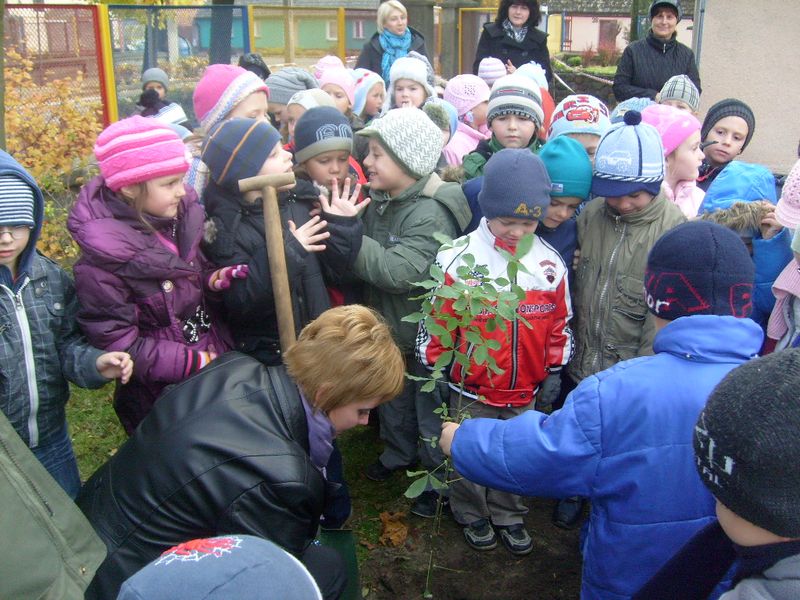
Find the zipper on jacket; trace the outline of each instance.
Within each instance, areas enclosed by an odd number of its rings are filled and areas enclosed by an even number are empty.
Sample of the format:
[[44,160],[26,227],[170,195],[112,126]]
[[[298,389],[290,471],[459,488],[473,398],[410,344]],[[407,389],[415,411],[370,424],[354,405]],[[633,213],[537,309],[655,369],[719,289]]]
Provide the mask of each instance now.
[[7,456],[23,479],[24,479],[36,495],[41,501],[43,505],[51,517],[54,516],[54,512],[42,493],[34,483],[27,473],[18,462],[3,438],[0,436],[0,445]]
[[[622,232],[612,252],[608,265],[608,275],[603,285],[603,287],[599,296],[597,316],[595,323],[595,337],[600,342],[600,331],[602,323],[601,317],[612,274],[614,272],[613,268],[616,260],[619,249],[624,239],[627,227],[627,223],[623,223]],[[596,373],[600,370],[596,367],[602,351],[602,347],[600,350],[595,349],[593,353],[592,364],[592,373]],[[615,228],[620,224],[620,215],[614,218],[616,222]]]
[[21,338],[25,363],[25,371],[29,396],[30,411],[27,425],[29,437],[29,446],[32,448],[38,446],[39,436],[37,421],[39,402],[39,397],[37,384],[33,350],[31,340],[31,332],[28,319],[22,299],[22,293],[30,281],[29,277],[20,287],[15,295],[7,286],[1,286],[13,300],[15,311],[15,317],[21,331]]

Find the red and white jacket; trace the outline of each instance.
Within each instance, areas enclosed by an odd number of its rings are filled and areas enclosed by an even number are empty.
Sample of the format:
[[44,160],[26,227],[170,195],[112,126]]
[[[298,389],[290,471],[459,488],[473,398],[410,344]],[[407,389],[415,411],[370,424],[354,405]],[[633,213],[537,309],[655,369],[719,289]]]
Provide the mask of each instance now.
[[[484,339],[494,339],[500,342],[501,349],[488,350],[504,373],[497,374],[488,369],[486,363],[479,365],[471,360],[468,373],[455,361],[450,368],[448,385],[457,392],[464,378],[464,395],[494,406],[525,406],[533,401],[539,385],[550,373],[559,371],[571,358],[573,347],[572,333],[569,327],[572,312],[566,266],[557,251],[536,235],[532,249],[520,260],[528,273],[520,269],[516,282],[526,293],[518,308],[519,315],[531,324],[530,328],[518,320],[508,324],[506,331],[497,328],[490,333],[484,325],[492,315],[479,315],[474,323],[479,325]],[[436,261],[445,271],[445,280],[448,284],[454,281],[465,254],[472,254],[476,265],[486,265],[490,278],[507,278],[508,261],[497,251],[498,242],[487,226],[486,219],[482,219],[478,229],[466,236],[467,244],[439,252]],[[416,350],[418,360],[431,369],[445,350],[437,336],[430,334],[421,322]],[[458,350],[472,357],[473,347],[458,330],[457,335]],[[442,310],[443,317],[452,311],[452,300],[444,303]],[[480,286],[479,274],[473,282],[467,280],[467,285]]]

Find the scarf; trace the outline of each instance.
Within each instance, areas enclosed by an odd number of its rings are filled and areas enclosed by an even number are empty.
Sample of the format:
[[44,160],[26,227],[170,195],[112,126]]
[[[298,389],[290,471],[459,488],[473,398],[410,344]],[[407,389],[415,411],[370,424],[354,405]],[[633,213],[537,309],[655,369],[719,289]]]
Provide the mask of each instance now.
[[333,439],[335,436],[335,430],[329,419],[325,413],[319,410],[314,409],[308,402],[302,392],[300,394],[308,425],[310,456],[313,464],[327,477],[326,472],[326,468],[333,450]]
[[514,27],[511,23],[509,19],[505,19],[502,26],[506,34],[513,39],[518,43],[522,43],[528,32],[528,27],[526,26],[519,28]]
[[392,65],[396,59],[407,55],[410,49],[412,38],[411,32],[408,27],[403,35],[399,36],[384,29],[379,38],[380,44],[383,50],[383,54],[381,60],[382,76],[387,85],[390,83],[390,70]]

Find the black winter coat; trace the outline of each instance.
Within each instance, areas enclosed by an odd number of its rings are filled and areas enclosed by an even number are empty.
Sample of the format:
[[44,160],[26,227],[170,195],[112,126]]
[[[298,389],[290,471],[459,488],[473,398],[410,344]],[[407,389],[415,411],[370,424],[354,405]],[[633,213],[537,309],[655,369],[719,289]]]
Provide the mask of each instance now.
[[[356,64],[356,68],[366,68],[382,76],[382,59],[384,51],[380,43],[380,33],[376,32],[363,47]],[[414,28],[410,27],[412,38],[409,51],[415,51],[425,56],[430,62],[431,58],[426,49],[424,36]]]
[[298,389],[282,367],[264,367],[260,362],[234,351],[212,362],[208,367],[164,393],[151,412],[117,453],[88,480],[76,501],[109,550],[87,593],[87,600],[116,598],[120,585],[136,571],[174,545],[191,539],[228,534],[250,534],[268,539],[299,556],[315,537],[326,494],[325,476],[311,463],[307,420]]
[[[204,250],[211,261],[220,266],[248,264],[250,271],[246,279],[233,281],[231,287],[223,292],[225,316],[234,340],[234,349],[249,354],[267,365],[280,365],[281,360],[277,319],[264,232],[263,208],[260,200],[254,203],[245,202],[241,196],[220,188],[210,180],[204,194],[206,211],[213,225],[208,232]],[[339,219],[325,214],[329,230],[336,228],[338,233],[326,242],[326,251],[319,254],[307,252],[288,229],[288,221],[292,220],[298,228],[309,220],[310,201],[318,195],[309,181],[299,181],[295,189],[278,195],[283,225],[284,245],[292,299],[296,332],[331,306],[323,270],[331,262],[333,272],[346,271],[353,263],[357,254],[349,245],[354,244],[360,246],[362,226],[357,219]]]
[[653,99],[670,77],[683,74],[687,75],[697,87],[699,92],[702,92],[700,77],[693,52],[690,48],[677,41],[676,35],[667,43],[656,38],[651,30],[645,39],[639,40],[626,47],[618,64],[613,86],[613,91],[618,103],[633,97],[645,97]]
[[531,61],[539,63],[545,71],[548,82],[552,83],[552,72],[547,41],[548,34],[534,27],[529,27],[527,34],[520,44],[508,35],[500,24],[491,22],[485,24],[479,40],[472,71],[477,75],[481,59],[488,57],[494,57],[500,59],[505,66],[508,60],[517,68]]

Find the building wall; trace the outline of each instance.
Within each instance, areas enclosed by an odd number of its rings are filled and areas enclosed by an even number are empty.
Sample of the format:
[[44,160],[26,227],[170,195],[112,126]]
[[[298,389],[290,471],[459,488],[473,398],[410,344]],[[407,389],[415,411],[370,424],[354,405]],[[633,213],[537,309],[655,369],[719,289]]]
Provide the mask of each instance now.
[[[570,52],[579,53],[590,47],[596,51],[598,50],[600,30],[600,21],[615,20],[620,24],[620,32],[617,38],[617,50],[622,52],[627,44],[627,36],[631,19],[627,16],[610,16],[574,15],[567,18],[572,20],[572,40]],[[553,53],[553,47],[557,48],[556,52],[560,52],[560,45],[562,27],[561,22],[562,14],[550,14],[548,25],[550,36],[548,47]],[[678,41],[690,46],[692,42],[692,32],[690,28],[693,24],[692,19],[683,19],[678,26]]]
[[702,82],[701,111],[703,115],[712,104],[724,98],[735,97],[745,101],[754,111],[757,124],[753,139],[742,156],[743,160],[760,163],[779,173],[786,173],[797,158],[798,141],[800,137],[800,63],[797,59],[798,32],[800,32],[800,4],[795,0],[765,0],[759,3],[748,0],[698,0],[695,12],[697,23],[701,18],[701,6],[705,4],[701,36],[696,34],[695,51],[699,56],[699,68]]

